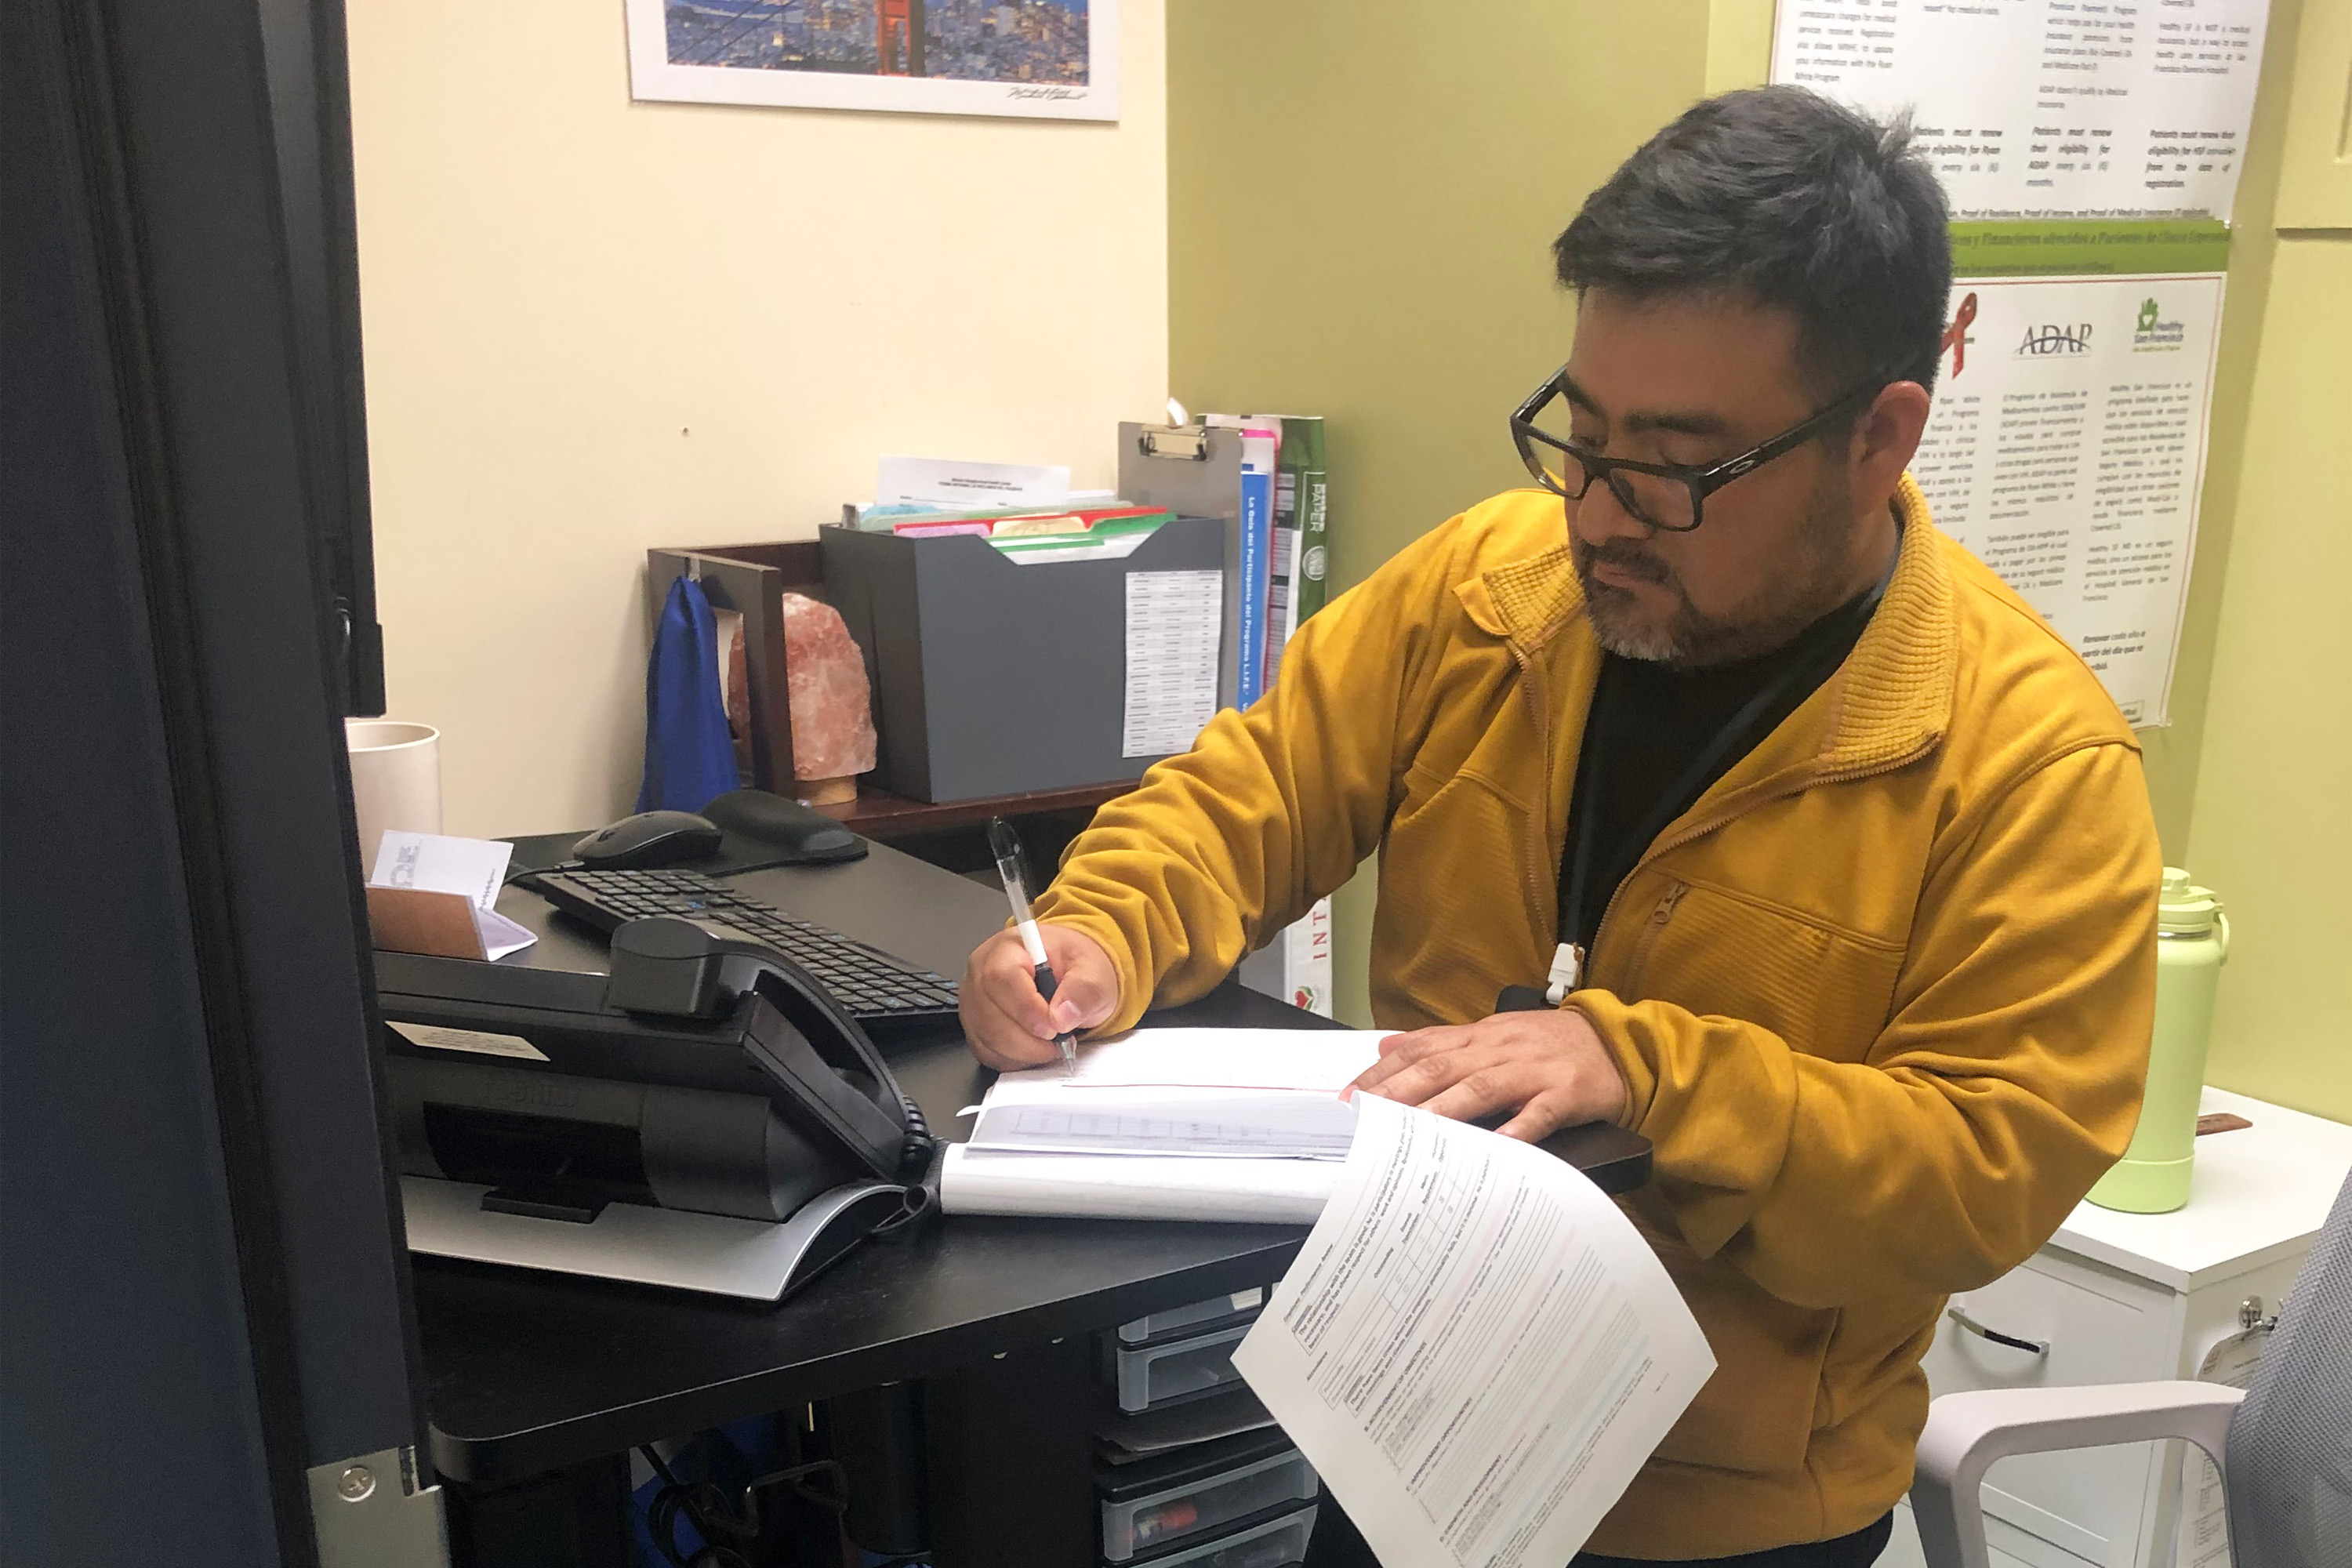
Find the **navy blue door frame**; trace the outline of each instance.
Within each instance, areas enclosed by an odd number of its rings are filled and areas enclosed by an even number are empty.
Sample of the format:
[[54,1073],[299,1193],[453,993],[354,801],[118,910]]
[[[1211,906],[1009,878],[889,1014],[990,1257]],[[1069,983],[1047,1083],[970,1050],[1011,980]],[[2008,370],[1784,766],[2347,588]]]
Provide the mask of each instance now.
[[405,1255],[389,1165],[341,714],[350,699],[341,632],[327,590],[345,507],[364,502],[355,380],[331,386],[302,343],[300,247],[289,248],[264,37],[324,37],[337,68],[308,93],[341,91],[339,7],[250,0],[21,0],[4,8],[5,348],[0,378],[0,1504],[10,1562],[212,1563],[315,1563],[308,1477],[316,1468],[415,1447],[423,1426]]

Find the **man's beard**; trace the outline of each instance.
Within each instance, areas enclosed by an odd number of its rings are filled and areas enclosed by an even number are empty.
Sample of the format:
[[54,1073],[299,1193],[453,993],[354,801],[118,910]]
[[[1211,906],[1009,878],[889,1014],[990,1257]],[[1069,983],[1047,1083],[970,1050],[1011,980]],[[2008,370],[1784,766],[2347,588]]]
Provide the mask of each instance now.
[[[1759,656],[1784,646],[1846,598],[1844,576],[1853,528],[1850,494],[1841,474],[1812,495],[1792,552],[1731,611],[1718,617],[1701,614],[1692,603],[1671,568],[1645,547],[1645,542],[1620,539],[1597,547],[1587,543],[1570,528],[1571,560],[1582,587],[1589,618],[1602,649],[1622,658],[1681,668],[1717,666]],[[1664,588],[1677,601],[1663,620],[1644,614],[1635,592],[1596,580],[1591,570],[1601,563]]]

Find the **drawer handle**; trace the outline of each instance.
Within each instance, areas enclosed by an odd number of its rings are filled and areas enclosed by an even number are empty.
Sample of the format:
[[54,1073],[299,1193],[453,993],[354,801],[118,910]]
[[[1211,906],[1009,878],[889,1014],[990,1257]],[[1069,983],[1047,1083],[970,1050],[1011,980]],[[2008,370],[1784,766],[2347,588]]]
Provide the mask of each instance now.
[[1991,1329],[1977,1321],[1958,1306],[1948,1306],[1947,1315],[1949,1320],[1965,1331],[1995,1343],[2032,1353],[2037,1356],[2046,1356],[2052,1348],[2049,1342],[2018,1337]]

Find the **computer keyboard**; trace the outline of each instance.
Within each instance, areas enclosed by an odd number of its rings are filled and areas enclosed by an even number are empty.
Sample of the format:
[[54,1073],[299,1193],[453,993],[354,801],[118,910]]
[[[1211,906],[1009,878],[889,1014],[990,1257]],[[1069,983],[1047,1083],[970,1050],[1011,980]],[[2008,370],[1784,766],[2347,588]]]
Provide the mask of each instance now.
[[815,923],[800,919],[701,873],[680,869],[552,870],[519,877],[516,883],[539,893],[557,908],[607,932],[634,919],[676,914],[726,927],[775,949],[814,976],[863,1026],[897,1025],[955,1016],[958,984]]

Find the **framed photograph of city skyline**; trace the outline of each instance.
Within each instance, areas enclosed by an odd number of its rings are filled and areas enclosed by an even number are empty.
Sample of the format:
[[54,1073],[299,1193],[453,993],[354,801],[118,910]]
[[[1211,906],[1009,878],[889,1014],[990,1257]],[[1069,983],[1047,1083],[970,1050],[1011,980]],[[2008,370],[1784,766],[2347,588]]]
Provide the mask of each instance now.
[[635,100],[1104,121],[1118,120],[1117,0],[626,0],[632,95]]

